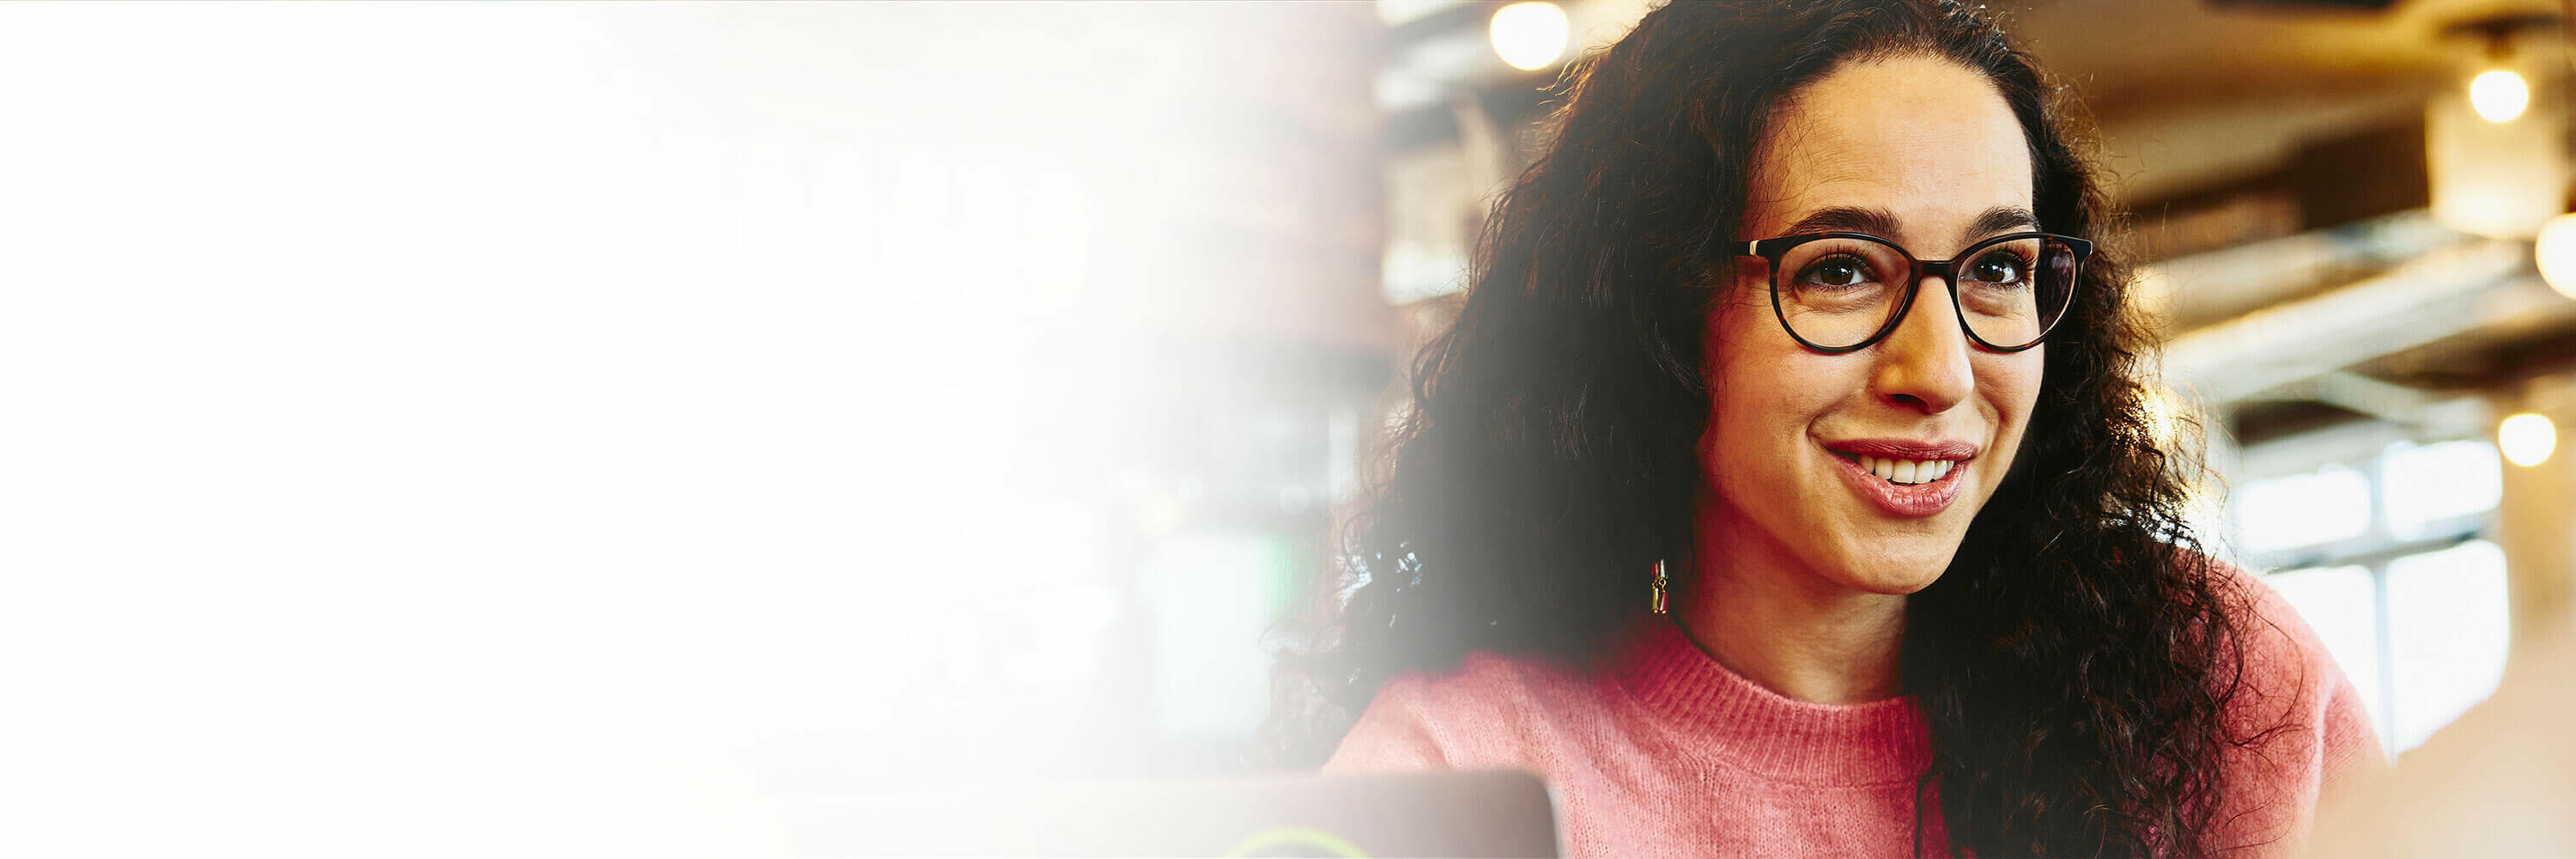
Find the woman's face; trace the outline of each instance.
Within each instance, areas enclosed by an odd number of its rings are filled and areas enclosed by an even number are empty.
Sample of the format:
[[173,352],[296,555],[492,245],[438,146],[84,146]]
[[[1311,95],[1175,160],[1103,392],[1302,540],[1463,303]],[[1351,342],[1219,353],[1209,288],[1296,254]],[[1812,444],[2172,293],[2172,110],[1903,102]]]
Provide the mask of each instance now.
[[[1713,383],[1712,413],[1698,450],[1716,515],[1702,524],[1716,563],[1808,573],[1845,588],[1885,594],[1911,593],[1931,583],[1948,564],[1977,512],[2007,473],[2040,387],[2045,345],[2012,354],[1987,350],[1965,337],[1945,281],[1927,276],[1899,327],[1873,346],[1841,355],[1812,351],[1790,338],[1771,308],[1767,262],[1741,259],[1726,298],[1712,318],[1706,356]],[[2033,169],[2023,132],[1999,92],[1977,72],[1942,58],[1900,57],[1847,65],[1797,92],[1776,111],[1756,154],[1741,239],[1827,231],[1866,232],[1892,240],[1919,259],[1949,259],[1984,237],[2032,229]],[[1871,459],[1939,463],[1913,466],[1913,484],[1894,482],[1867,470]]]

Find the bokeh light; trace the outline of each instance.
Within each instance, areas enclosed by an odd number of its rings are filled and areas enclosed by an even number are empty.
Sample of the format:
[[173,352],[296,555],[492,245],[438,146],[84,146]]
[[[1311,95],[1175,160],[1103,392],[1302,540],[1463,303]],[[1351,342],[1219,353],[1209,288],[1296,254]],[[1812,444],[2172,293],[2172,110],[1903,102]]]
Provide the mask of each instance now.
[[1497,54],[1507,63],[1522,70],[1537,70],[1554,63],[1564,51],[1570,30],[1567,16],[1561,8],[1551,2],[1521,2],[1506,6],[1496,11],[1490,22],[1490,37]]
[[2503,420],[2498,431],[2499,446],[2506,459],[2517,465],[2527,467],[2540,465],[2548,459],[2554,450],[2556,435],[2553,422],[2545,416],[2532,413],[2520,413]]
[[2528,85],[2520,75],[2506,70],[2490,70],[2473,78],[2469,88],[2470,103],[2479,115],[2490,122],[2502,123],[2511,121],[2522,115],[2529,103],[2530,95]]
[[2535,263],[2545,281],[2553,290],[2576,300],[2576,215],[2560,215],[2545,223],[2537,238],[2535,248]]

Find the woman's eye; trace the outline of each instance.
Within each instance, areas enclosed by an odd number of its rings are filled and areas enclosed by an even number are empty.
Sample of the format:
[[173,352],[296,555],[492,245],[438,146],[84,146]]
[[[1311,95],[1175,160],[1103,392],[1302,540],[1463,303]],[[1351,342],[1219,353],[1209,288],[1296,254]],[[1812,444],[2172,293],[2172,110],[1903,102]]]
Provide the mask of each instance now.
[[2017,283],[2023,279],[2024,267],[2020,261],[2006,255],[1996,255],[1981,259],[1975,263],[1970,272],[1973,279],[1988,283]]
[[1810,266],[1801,279],[1810,282],[1828,286],[1848,286],[1866,282],[1869,278],[1866,268],[1855,261],[1845,260],[1826,260]]

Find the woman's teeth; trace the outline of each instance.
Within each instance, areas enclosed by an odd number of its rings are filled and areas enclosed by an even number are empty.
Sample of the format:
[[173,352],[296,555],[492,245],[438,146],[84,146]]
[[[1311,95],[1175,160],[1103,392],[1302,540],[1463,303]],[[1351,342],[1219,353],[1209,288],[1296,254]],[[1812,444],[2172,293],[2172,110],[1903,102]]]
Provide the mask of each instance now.
[[1864,469],[1881,478],[1897,484],[1918,484],[1932,482],[1947,474],[1957,461],[1919,461],[1887,459],[1865,455],[1856,455],[1856,460]]

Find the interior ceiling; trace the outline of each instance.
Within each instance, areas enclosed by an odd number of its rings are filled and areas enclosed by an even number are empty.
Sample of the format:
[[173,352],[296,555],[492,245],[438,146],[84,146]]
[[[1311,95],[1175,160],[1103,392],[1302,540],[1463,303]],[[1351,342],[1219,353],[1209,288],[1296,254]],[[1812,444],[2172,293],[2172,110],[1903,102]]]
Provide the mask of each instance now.
[[[2082,96],[2102,130],[2102,153],[2120,194],[2133,202],[2220,184],[2282,162],[2301,143],[2422,112],[2425,97],[2463,83],[2486,63],[2485,44],[2445,33],[2460,22],[2511,14],[2560,13],[2559,0],[2402,0],[2386,11],[2265,8],[2207,4],[2204,0],[2025,0],[2007,20],[2053,76]],[[2400,350],[2351,368],[2361,374],[2424,389],[2479,390],[2576,365],[2576,304],[2549,298],[2506,324],[2481,327],[2416,348]],[[2562,34],[2529,35],[2514,46],[2524,60],[2564,62]],[[2324,409],[2313,403],[2275,403],[2269,407],[2290,417]],[[2280,429],[2300,424],[2284,417]]]
[[2484,54],[2481,43],[2443,35],[2456,22],[2509,13],[2556,13],[2558,0],[2403,0],[2385,11],[2208,4],[2205,0],[2025,0],[2007,7],[2010,26],[2053,76],[2079,93],[2101,127],[2105,153],[2130,199],[2154,197],[2230,178],[2276,162],[2302,140],[2420,109],[2424,97],[2435,89],[2461,85]]
[[[2559,13],[2563,0],[2396,0],[2384,9],[2310,5],[2310,0],[1992,0],[2003,18],[2055,78],[2071,87],[2096,118],[2119,194],[2130,199],[2151,198],[2224,181],[2279,163],[2301,142],[2419,110],[2426,94],[2463,84],[2482,54],[2482,44],[2444,34],[2455,23],[2504,14]],[[1501,1],[1402,0],[1411,18],[1390,31],[1392,51],[1379,93],[1392,113],[1442,114],[1444,86],[1524,90],[1554,78],[1551,72],[1519,73],[1502,66],[1485,44],[1484,21]],[[1580,50],[1614,40],[1659,0],[1564,0]]]
[[2478,44],[2444,37],[2443,30],[2454,22],[2509,12],[2555,12],[2557,0],[2407,0],[2386,11],[2213,6],[2201,0],[2025,0],[2012,26],[2055,74],[2081,87],[2100,112],[2117,113],[2195,99],[2332,95],[2435,82],[2456,73],[2478,56]]

